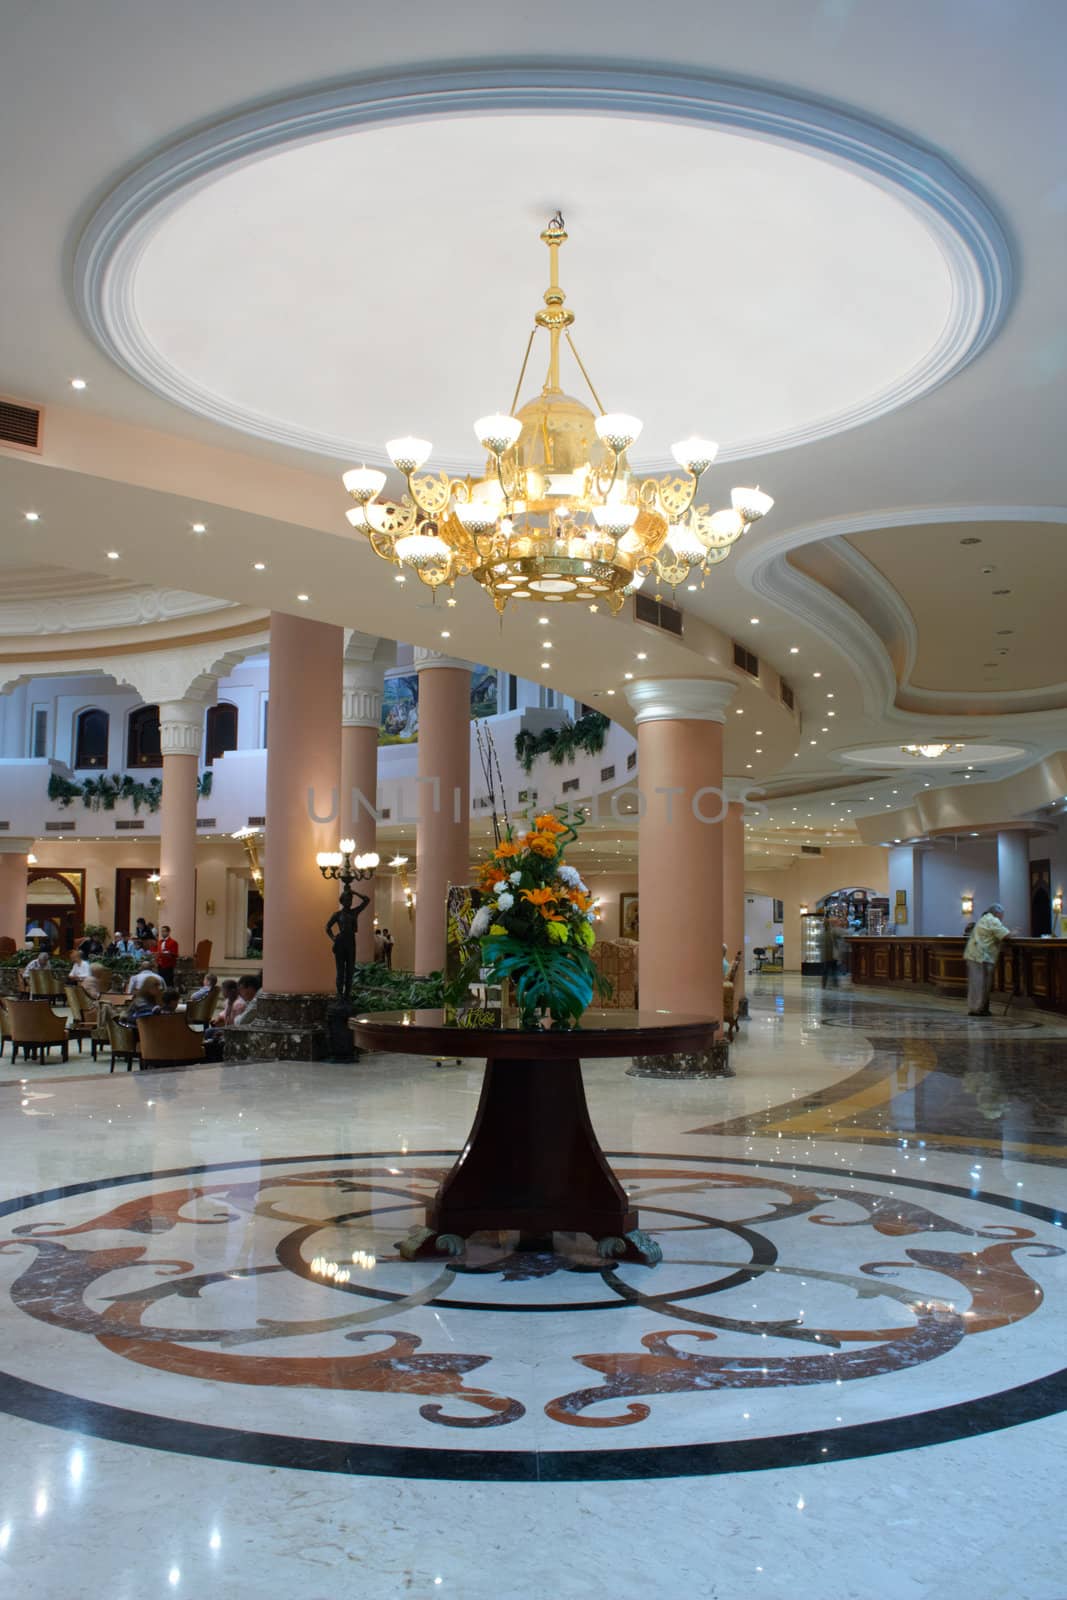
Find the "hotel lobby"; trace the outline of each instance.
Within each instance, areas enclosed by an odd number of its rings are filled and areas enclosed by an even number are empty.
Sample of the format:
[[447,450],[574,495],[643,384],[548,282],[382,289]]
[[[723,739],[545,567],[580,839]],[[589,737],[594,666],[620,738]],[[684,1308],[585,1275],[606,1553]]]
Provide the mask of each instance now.
[[100,4],[18,10],[0,57],[0,125],[6,136],[0,415],[0,1574],[18,1600],[454,1595],[461,1600],[707,1595],[722,1600],[931,1600],[962,1578],[979,1600],[1063,1600],[1058,1469],[1066,1459],[1067,702],[1059,599],[1067,590],[1061,73],[1067,18],[1050,0],[759,0],[720,14],[690,0],[515,12],[414,1],[400,8]]

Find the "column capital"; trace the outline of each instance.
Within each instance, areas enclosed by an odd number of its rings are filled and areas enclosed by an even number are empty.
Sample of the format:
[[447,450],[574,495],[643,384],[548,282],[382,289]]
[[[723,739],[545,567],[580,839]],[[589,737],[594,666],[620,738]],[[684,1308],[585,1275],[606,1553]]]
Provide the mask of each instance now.
[[449,656],[442,652],[424,647],[414,646],[414,664],[417,672],[434,668],[450,668],[470,672],[473,666],[470,662]]
[[636,715],[636,722],[691,720],[724,723],[726,712],[736,692],[736,686],[733,682],[704,678],[644,679],[626,684],[625,693]]
[[346,660],[343,667],[342,726],[379,728],[381,719],[384,677],[384,667],[369,660]]
[[161,751],[164,757],[171,755],[187,755],[199,758],[201,751],[205,708],[201,703],[192,700],[165,701],[159,705]]

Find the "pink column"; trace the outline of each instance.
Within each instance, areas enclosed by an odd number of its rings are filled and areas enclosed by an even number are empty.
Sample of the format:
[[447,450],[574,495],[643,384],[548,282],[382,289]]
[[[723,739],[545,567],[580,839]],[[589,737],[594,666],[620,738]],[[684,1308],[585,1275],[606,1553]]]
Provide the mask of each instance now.
[[318,851],[336,850],[341,833],[339,813],[343,629],[336,626],[280,613],[271,613],[264,881],[264,990],[269,993],[326,994],[334,990],[335,972],[331,946],[323,930],[338,901],[337,885],[323,879],[315,862]]
[[640,906],[639,982],[641,1009],[722,1017],[723,863],[723,827],[727,806],[723,792],[722,723],[735,686],[714,679],[644,680],[626,686],[638,725],[639,775],[643,813],[639,826],[639,884]]
[[160,923],[168,925],[178,943],[180,957],[192,957],[195,945],[195,885],[197,785],[205,709],[202,702],[185,700],[160,704],[160,731],[163,762],[160,814]]
[[417,886],[415,933],[415,970],[420,975],[444,967],[446,943],[446,901],[448,885],[470,882],[469,806],[470,760],[470,666],[434,651],[415,648],[415,663],[419,676],[418,767]]
[[[376,847],[376,825],[378,758],[378,733],[380,725],[384,673],[382,667],[369,660],[346,660],[343,670],[341,757],[341,837],[354,837],[360,854],[372,853]],[[359,886],[359,892],[371,898],[357,925],[356,955],[359,962],[370,962],[373,958],[375,880],[371,879]]]
[[34,840],[20,838],[5,838],[0,841],[0,935],[13,938],[19,950],[25,945],[26,918],[28,891],[28,854],[32,849]]
[[747,788],[746,780],[726,778],[724,787],[730,800],[729,810],[723,824],[723,937],[731,964],[739,950],[743,953],[735,982],[735,1003],[744,996],[747,954],[744,949],[745,906],[744,887],[744,818],[746,807],[743,799],[736,798]]

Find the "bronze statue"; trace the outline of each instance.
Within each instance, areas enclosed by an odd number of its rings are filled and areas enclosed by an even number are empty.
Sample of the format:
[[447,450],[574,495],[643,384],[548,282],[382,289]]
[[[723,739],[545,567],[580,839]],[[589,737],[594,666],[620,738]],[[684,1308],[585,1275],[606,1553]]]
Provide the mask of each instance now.
[[350,884],[345,883],[341,892],[339,909],[330,917],[325,930],[332,943],[336,969],[336,991],[339,998],[346,1001],[350,999],[355,963],[355,941],[359,916],[370,902],[369,897],[357,893],[359,905],[353,909],[353,892]]

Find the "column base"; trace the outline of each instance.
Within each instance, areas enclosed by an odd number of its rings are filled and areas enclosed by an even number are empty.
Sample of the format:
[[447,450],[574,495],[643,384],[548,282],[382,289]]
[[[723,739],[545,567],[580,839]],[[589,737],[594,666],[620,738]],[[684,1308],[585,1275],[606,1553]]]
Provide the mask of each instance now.
[[224,1051],[226,1061],[305,1061],[326,1059],[332,1055],[328,1012],[337,997],[320,993],[261,993],[257,996],[255,1017],[247,1026],[226,1029]]
[[705,1051],[635,1056],[627,1074],[632,1076],[667,1079],[723,1078],[736,1076],[729,1064],[729,1047],[726,1041],[718,1041]]

